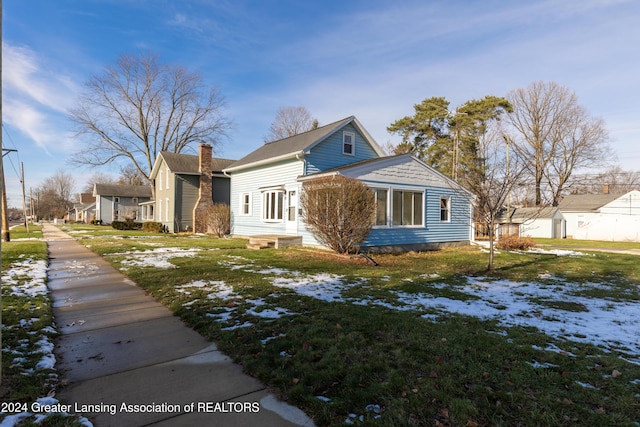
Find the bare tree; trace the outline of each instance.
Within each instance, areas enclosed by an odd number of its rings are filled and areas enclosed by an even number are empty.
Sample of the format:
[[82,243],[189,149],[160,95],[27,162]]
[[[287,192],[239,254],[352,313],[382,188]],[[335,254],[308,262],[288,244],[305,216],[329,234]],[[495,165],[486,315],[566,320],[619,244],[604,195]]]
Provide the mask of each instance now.
[[623,194],[633,190],[640,190],[640,171],[626,171],[617,166],[599,173],[593,173],[583,174],[575,176],[575,183],[571,188],[570,194],[596,194],[600,193]]
[[465,183],[467,189],[475,195],[476,217],[478,217],[486,224],[489,235],[489,256],[488,271],[493,270],[494,264],[494,245],[496,225],[496,221],[502,214],[512,191],[521,183],[524,164],[518,153],[510,150],[510,137],[504,133],[499,122],[491,122],[478,139],[477,157],[482,159],[482,164],[476,168],[476,173],[470,174]]
[[72,206],[71,200],[75,184],[73,176],[59,169],[55,174],[44,181],[37,191],[39,195],[38,211],[36,213],[38,217],[42,217],[63,218],[67,212]]
[[587,168],[605,161],[608,148],[607,141],[608,137],[602,120],[591,117],[586,110],[578,105],[577,96],[566,87],[553,82],[538,82],[533,83],[525,89],[520,88],[510,92],[507,96],[514,110],[510,117],[511,123],[522,138],[514,140],[514,148],[525,160],[525,164],[535,183],[535,205],[540,206],[543,202],[543,182],[549,186],[551,204],[557,205],[572,176],[578,168]]
[[266,143],[286,138],[292,136],[314,129],[318,127],[318,121],[312,117],[311,113],[302,105],[297,107],[284,107],[279,109],[274,120],[271,124],[269,130],[269,134],[264,141]]
[[91,175],[87,179],[84,184],[81,191],[84,193],[93,193],[94,183],[110,184],[115,184],[116,180],[110,175],[100,172],[96,172]]
[[373,227],[375,211],[375,197],[373,191],[359,180],[342,176],[331,176],[312,180],[304,183],[301,201],[305,222],[318,241],[333,250],[341,254],[358,252],[360,247]]
[[124,158],[148,181],[153,164],[160,150],[179,153],[192,144],[208,143],[215,146],[230,127],[230,121],[223,115],[224,99],[216,89],[208,88],[199,74],[190,72],[184,68],[160,63],[155,55],[145,54],[140,56],[122,55],[115,66],[107,67],[104,73],[87,81],[86,92],[80,97],[77,107],[70,112],[71,118],[78,126],[78,136],[82,137],[86,147],[75,155],[74,162],[85,165],[102,166]]
[[120,168],[120,176],[117,181],[118,184],[127,185],[146,185],[146,177],[141,174],[138,169],[136,169],[134,165],[128,164]]

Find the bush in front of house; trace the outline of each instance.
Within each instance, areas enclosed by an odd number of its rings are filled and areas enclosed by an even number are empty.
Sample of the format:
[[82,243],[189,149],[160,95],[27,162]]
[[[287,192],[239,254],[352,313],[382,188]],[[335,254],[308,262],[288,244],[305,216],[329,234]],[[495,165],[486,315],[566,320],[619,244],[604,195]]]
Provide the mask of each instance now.
[[508,236],[509,237],[500,238],[500,240],[496,242],[496,247],[500,249],[509,250],[528,250],[536,245],[535,241],[531,237]]
[[132,221],[128,220],[129,221],[115,221],[111,222],[112,228],[119,230],[141,230],[142,228],[142,223]]
[[357,253],[370,232],[374,223],[375,205],[375,197],[373,191],[359,180],[342,176],[333,176],[313,180],[304,183],[301,199],[301,204],[306,224],[320,243],[341,254],[352,253]]
[[230,233],[230,218],[231,218],[229,205],[222,203],[215,203],[207,209],[206,215],[207,231],[220,238]]
[[102,220],[100,219],[95,219],[91,221],[91,224],[94,225],[102,225]]
[[150,221],[151,222],[146,222],[142,223],[142,231],[146,232],[155,233],[160,233],[164,231],[164,227],[162,223]]

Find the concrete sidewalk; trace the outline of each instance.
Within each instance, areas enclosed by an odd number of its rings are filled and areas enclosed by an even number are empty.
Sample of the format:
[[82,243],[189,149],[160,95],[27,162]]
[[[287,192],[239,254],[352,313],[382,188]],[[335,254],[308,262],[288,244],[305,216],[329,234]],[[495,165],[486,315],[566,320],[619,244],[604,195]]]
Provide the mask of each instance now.
[[242,369],[201,336],[186,326],[166,308],[101,258],[52,225],[44,223],[43,234],[48,246],[50,260],[48,282],[53,302],[55,320],[61,335],[56,343],[55,353],[61,380],[67,383],[57,396],[63,403],[72,405],[69,412],[85,414],[97,426],[247,426],[313,426],[313,422],[300,410],[277,399],[257,380],[242,373]]

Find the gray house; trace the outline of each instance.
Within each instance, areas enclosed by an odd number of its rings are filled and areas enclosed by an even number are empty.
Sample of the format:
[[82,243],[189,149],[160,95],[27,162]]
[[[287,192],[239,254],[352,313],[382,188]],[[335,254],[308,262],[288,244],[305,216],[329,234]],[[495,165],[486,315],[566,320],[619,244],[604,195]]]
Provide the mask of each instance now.
[[214,203],[224,203],[229,204],[229,177],[222,173],[223,169],[235,161],[231,160],[212,157],[212,146],[205,144],[201,144],[198,155],[177,154],[165,151],[160,152],[154,164],[150,176],[154,183],[155,195],[154,201],[142,205],[142,220],[147,221],[154,221],[163,223],[170,232],[190,231],[201,232],[206,232],[206,227],[198,223],[199,212],[204,211]]
[[130,220],[137,221],[141,221],[140,208],[139,204],[151,200],[151,188],[147,185],[126,185],[104,184],[94,183],[93,195],[95,198],[95,220],[101,220],[103,224],[109,224],[114,221],[125,221]]

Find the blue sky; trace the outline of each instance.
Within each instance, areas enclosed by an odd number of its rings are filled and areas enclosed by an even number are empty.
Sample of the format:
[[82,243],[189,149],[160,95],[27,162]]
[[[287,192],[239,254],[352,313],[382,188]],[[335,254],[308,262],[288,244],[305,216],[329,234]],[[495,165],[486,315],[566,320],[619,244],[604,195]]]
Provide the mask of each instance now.
[[279,107],[304,105],[322,125],[355,114],[380,145],[400,140],[385,130],[390,123],[413,112],[413,105],[430,96],[445,96],[453,107],[471,99],[491,95],[500,96],[538,80],[559,82],[576,93],[580,103],[593,115],[605,119],[619,166],[640,171],[640,2],[634,0],[484,0],[379,1],[375,0],[273,1],[225,0],[4,0],[3,5],[3,146],[19,150],[5,157],[9,205],[20,206],[19,163],[24,162],[27,192],[60,169],[74,171],[79,189],[86,184],[82,178],[91,174],[66,163],[78,146],[67,114],[86,81],[125,53],[154,52],[165,62],[172,62],[201,73],[207,83],[218,88],[227,100],[226,114],[235,125],[215,155],[237,159],[260,146]]

